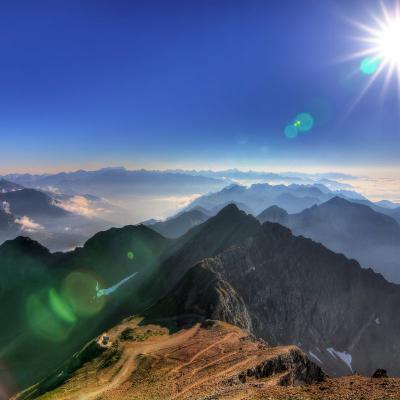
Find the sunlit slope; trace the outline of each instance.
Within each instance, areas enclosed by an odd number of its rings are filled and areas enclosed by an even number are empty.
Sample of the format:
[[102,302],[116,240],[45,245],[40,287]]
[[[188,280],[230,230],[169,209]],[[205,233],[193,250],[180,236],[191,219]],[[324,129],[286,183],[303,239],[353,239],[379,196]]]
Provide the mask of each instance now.
[[192,399],[205,398],[242,399],[249,398],[261,388],[267,388],[271,386],[313,383],[324,379],[324,374],[321,369],[307,359],[297,347],[287,347],[271,348],[256,340],[246,332],[229,324],[216,321],[206,321],[202,323],[186,320],[187,325],[178,328],[174,319],[142,325],[140,319],[127,319],[89,344],[44,381],[14,398],[19,400],[36,398],[49,400],[108,399],[119,400],[138,399],[145,400],[168,399]]

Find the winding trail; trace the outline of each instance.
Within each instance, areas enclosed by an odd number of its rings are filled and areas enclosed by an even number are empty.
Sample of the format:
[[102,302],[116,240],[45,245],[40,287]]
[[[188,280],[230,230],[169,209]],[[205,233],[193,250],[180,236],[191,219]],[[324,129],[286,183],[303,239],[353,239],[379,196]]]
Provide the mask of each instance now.
[[[132,349],[129,356],[120,360],[119,364],[123,366],[108,384],[104,385],[95,391],[85,394],[85,400],[90,400],[94,399],[108,391],[116,388],[127,380],[130,375],[134,372],[137,366],[136,363],[136,357],[140,354],[147,354],[177,345],[178,345],[183,341],[187,340],[196,334],[200,327],[200,323],[189,329],[185,330],[173,335],[166,340],[165,337],[155,339],[143,344],[136,343],[127,346]],[[82,399],[82,394],[75,399],[79,400]]]

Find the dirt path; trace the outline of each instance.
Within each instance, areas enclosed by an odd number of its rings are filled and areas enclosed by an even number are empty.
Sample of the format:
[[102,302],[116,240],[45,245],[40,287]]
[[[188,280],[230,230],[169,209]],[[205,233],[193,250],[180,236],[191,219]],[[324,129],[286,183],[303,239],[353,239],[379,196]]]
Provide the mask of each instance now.
[[225,342],[235,335],[235,333],[230,333],[220,340],[212,344],[195,354],[190,360],[183,364],[173,369],[169,372],[169,375],[175,374],[191,364],[199,357],[204,354],[211,349]]
[[225,369],[217,374],[213,374],[211,379],[210,375],[198,380],[194,383],[186,387],[170,398],[171,400],[180,399],[180,398],[184,399],[186,397],[181,397],[197,387],[205,383],[209,383],[219,377],[229,375],[229,373],[235,371],[240,367],[246,365],[251,364],[251,360],[257,359],[257,356],[251,356],[244,360],[236,363],[227,369]]
[[[116,388],[124,382],[136,369],[136,357],[140,354],[147,354],[177,345],[188,339],[196,334],[200,327],[200,323],[189,329],[173,335],[168,339],[164,337],[158,338],[150,343],[140,344],[136,342],[132,345],[128,345],[126,350],[129,349],[129,356],[121,360],[120,364],[123,366],[110,382],[96,390],[85,394],[85,400],[93,400],[108,391]],[[82,399],[81,393],[76,399]]]

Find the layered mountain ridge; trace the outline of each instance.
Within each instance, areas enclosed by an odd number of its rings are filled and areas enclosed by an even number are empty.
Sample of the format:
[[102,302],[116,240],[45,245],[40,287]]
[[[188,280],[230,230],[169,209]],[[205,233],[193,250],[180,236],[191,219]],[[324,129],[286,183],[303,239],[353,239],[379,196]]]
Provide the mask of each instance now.
[[284,210],[276,206],[264,210],[257,218],[262,222],[269,221],[279,223],[290,228],[295,235],[303,235],[321,243],[333,250],[344,254],[348,257],[355,258],[365,267],[372,267],[375,271],[380,272],[389,280],[395,282],[400,282],[400,225],[391,217],[378,212],[366,205],[352,202],[339,197],[335,197],[325,203],[317,205],[296,214],[289,214]]
[[[400,287],[389,283],[380,275],[360,267],[357,262],[335,253],[309,239],[293,236],[289,229],[274,223],[261,223],[255,218],[241,211],[234,205],[229,205],[205,222],[193,228],[180,238],[170,241],[145,226],[133,226],[101,232],[88,241],[84,247],[68,253],[51,254],[32,243],[16,253],[3,249],[18,247],[18,242],[12,241],[0,247],[0,267],[4,268],[4,259],[13,265],[12,273],[30,269],[25,260],[35,249],[45,257],[39,258],[40,266],[44,271],[58,271],[42,288],[35,288],[34,293],[50,286],[62,296],[64,280],[72,273],[84,271],[95,278],[87,288],[90,302],[97,297],[96,279],[99,288],[117,287],[99,301],[104,301],[104,309],[89,317],[80,317],[72,324],[64,320],[66,337],[50,345],[47,338],[31,336],[25,346],[34,346],[41,355],[39,370],[37,354],[8,351],[4,360],[15,373],[22,388],[45,376],[69,354],[80,349],[84,343],[117,323],[120,319],[133,314],[140,314],[147,320],[193,315],[202,319],[217,319],[234,324],[265,340],[271,346],[296,344],[301,347],[313,361],[320,365],[330,374],[348,374],[356,371],[369,374],[379,367],[387,368],[391,375],[400,375],[397,363],[399,345],[397,332],[400,328],[400,321],[397,315],[400,299]],[[7,328],[2,332],[11,348],[15,345]],[[16,298],[22,306],[26,299],[20,290],[21,298]],[[55,348],[63,350],[55,357]],[[3,312],[0,316],[2,322],[5,317]]]

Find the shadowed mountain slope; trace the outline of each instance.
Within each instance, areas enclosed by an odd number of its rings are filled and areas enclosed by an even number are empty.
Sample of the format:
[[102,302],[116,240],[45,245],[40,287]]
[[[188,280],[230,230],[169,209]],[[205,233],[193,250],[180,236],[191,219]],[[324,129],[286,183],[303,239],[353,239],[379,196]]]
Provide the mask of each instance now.
[[170,294],[149,311],[151,316],[180,313],[197,313],[206,318],[217,317],[250,329],[256,336],[261,337],[273,345],[299,344],[303,349],[316,357],[328,372],[345,374],[355,370],[370,375],[378,365],[383,365],[393,374],[400,374],[397,358],[399,320],[397,310],[400,305],[400,287],[389,283],[371,270],[364,270],[354,261],[349,260],[308,239],[293,236],[289,230],[277,224],[265,223],[253,239],[242,245],[234,246],[216,256],[204,260],[190,270]]
[[0,193],[4,193],[23,189],[23,186],[20,185],[6,180],[2,178],[0,178]]
[[177,238],[183,235],[190,229],[206,221],[209,217],[207,214],[198,209],[194,209],[179,214],[176,216],[168,219],[164,221],[148,224],[149,227],[159,233],[166,237],[171,238]]
[[53,199],[44,193],[34,189],[21,189],[23,190],[12,191],[5,193],[0,193],[0,201],[7,201],[10,205],[10,210],[13,214],[18,216],[41,217],[63,217],[69,214],[69,213],[60,207],[57,206]]
[[400,282],[400,225],[391,217],[375,211],[368,206],[351,202],[341,198],[335,197],[327,202],[307,209],[300,213],[288,215],[284,210],[268,209],[259,215],[258,219],[262,222],[268,221],[280,223],[290,228],[295,235],[303,235],[323,244],[332,250],[343,253],[348,257],[355,258],[365,267],[371,267],[376,271],[382,273],[389,281]]

